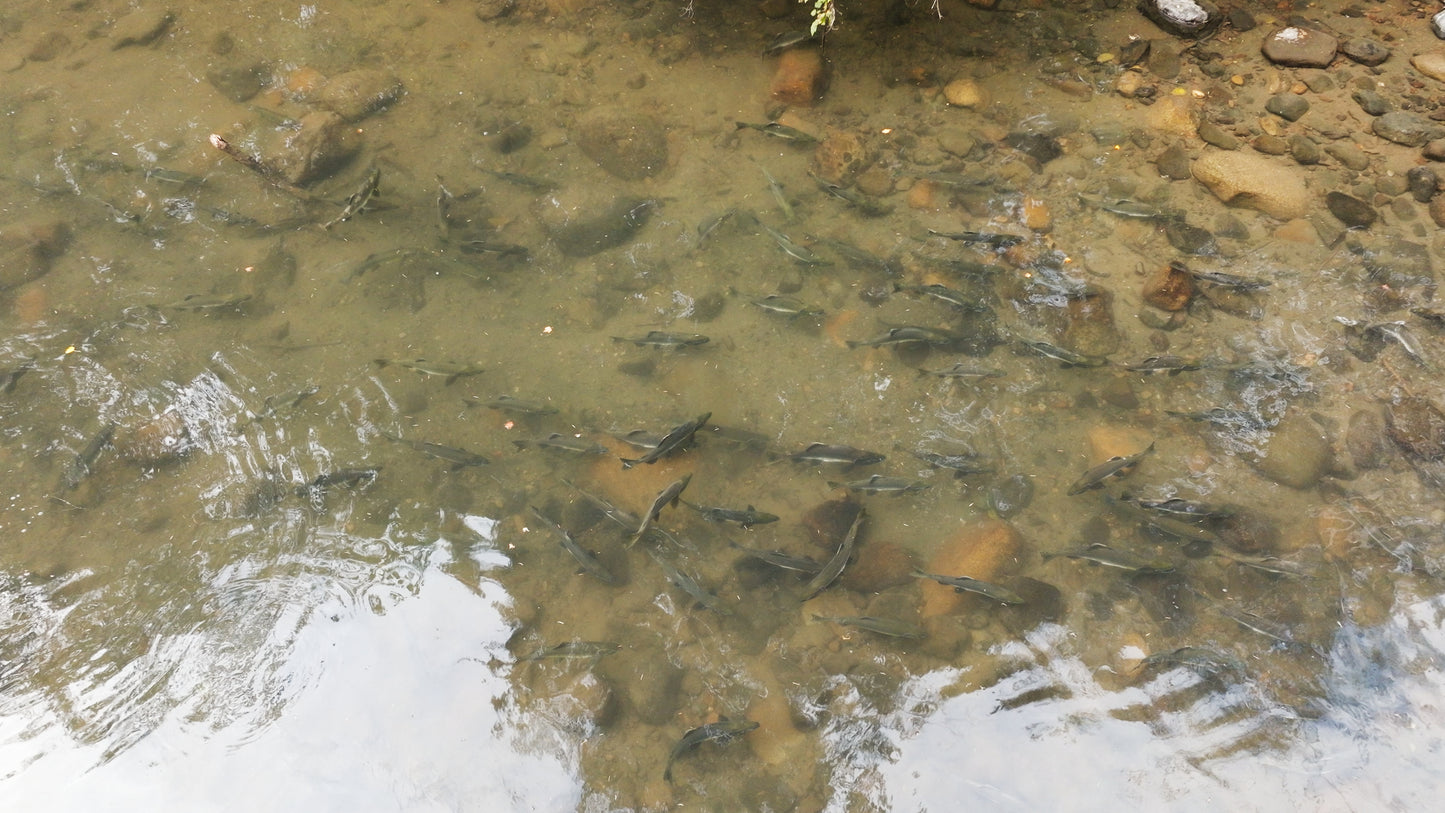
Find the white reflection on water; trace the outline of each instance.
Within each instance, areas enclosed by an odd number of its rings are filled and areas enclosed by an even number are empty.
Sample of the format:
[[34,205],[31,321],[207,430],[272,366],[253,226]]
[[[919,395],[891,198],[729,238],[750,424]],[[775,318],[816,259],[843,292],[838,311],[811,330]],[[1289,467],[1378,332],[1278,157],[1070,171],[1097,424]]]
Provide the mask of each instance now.
[[[951,669],[920,676],[902,691],[906,699],[883,732],[893,746],[890,758],[877,762],[878,782],[862,777],[854,788],[890,811],[957,810],[1097,810],[1124,805],[1127,809],[1210,810],[1426,810],[1438,804],[1439,760],[1445,749],[1445,711],[1438,702],[1445,690],[1445,601],[1437,598],[1402,606],[1389,622],[1373,629],[1345,625],[1331,650],[1326,711],[1315,721],[1290,720],[1297,732],[1283,749],[1228,746],[1268,732],[1272,723],[1291,716],[1287,709],[1258,707],[1254,716],[1241,718],[1233,711],[1252,704],[1248,685],[1207,696],[1188,708],[1145,721],[1116,718],[1111,714],[1193,681],[1180,669],[1142,686],[1112,694],[1097,687],[1078,658],[1056,658],[981,690],[941,699],[961,674]],[[1051,681],[1063,682],[1073,693],[1005,710],[999,707],[1025,689]],[[852,747],[835,736],[829,748],[835,755]]]
[[[77,746],[62,727],[32,718],[40,705],[5,703],[10,713],[0,717],[0,794],[7,810],[90,811],[218,810],[325,811],[407,810],[483,811],[575,809],[581,795],[573,755],[530,751],[523,742],[564,742],[564,737],[514,729],[493,703],[509,690],[507,676],[488,665],[490,652],[500,651],[512,630],[503,614],[507,598],[500,585],[485,578],[475,591],[442,570],[447,563],[446,546],[438,544],[429,557],[417,595],[391,605],[384,614],[361,612],[335,619],[318,612],[296,638],[290,656],[271,685],[281,689],[258,702],[285,703],[260,731],[244,723],[217,730],[176,708],[136,745],[103,762],[102,746]],[[205,652],[187,650],[185,668],[205,668]],[[493,554],[480,550],[476,563],[484,569],[497,565]]]

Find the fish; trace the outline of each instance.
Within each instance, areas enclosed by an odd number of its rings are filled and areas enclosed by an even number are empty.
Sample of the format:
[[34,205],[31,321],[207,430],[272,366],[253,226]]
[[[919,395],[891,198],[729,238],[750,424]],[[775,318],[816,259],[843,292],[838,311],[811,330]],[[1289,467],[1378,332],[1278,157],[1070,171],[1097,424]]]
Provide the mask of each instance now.
[[20,379],[29,372],[35,369],[35,359],[28,359],[14,367],[0,372],[0,394],[9,394],[14,391]]
[[1080,193],[1078,196],[1081,201],[1110,213],[1129,218],[1149,220],[1176,220],[1181,219],[1180,213],[1164,209],[1139,201],[1127,199],[1114,199]]
[[785,141],[800,144],[814,144],[820,141],[817,137],[803,131],[777,122],[758,123],[736,122],[736,129],[752,129]]
[[733,509],[698,505],[686,501],[678,500],[683,504],[700,513],[705,520],[720,523],[733,522],[744,528],[749,528],[756,524],[765,524],[775,522],[781,519],[776,515],[766,512],[756,510],[751,504],[744,509]]
[[1175,566],[1167,560],[1156,558],[1150,559],[1101,544],[1094,544],[1087,547],[1052,553],[1045,553],[1042,558],[1046,560],[1060,556],[1085,561],[1102,566],[1116,568],[1131,574],[1142,575],[1167,574],[1175,571]]
[[1210,423],[1225,429],[1236,430],[1251,430],[1256,431],[1269,428],[1269,423],[1253,413],[1235,408],[1217,407],[1198,412],[1190,412],[1165,409],[1166,414],[1191,420]]
[[1067,495],[1072,496],[1100,486],[1106,480],[1119,475],[1128,469],[1132,468],[1154,449],[1155,445],[1152,441],[1146,449],[1128,456],[1116,456],[1091,468],[1076,480],[1067,491]]
[[1221,551],[1214,554],[1242,566],[1273,575],[1303,578],[1311,578],[1315,575],[1313,570],[1297,563],[1291,562],[1271,556],[1257,557],[1252,557]]
[[519,257],[525,259],[530,257],[530,249],[521,245],[482,239],[473,239],[459,242],[455,244],[458,250],[467,254],[486,254],[504,257]]
[[681,333],[653,330],[641,337],[628,337],[612,336],[613,340],[617,342],[631,343],[637,346],[670,347],[682,347],[699,346],[710,342],[710,337],[701,334]]
[[543,438],[533,439],[513,439],[513,445],[520,449],[529,447],[551,449],[585,455],[605,455],[610,453],[609,449],[601,444],[576,437],[559,433],[552,433]]
[[924,450],[914,450],[913,456],[936,467],[955,471],[960,476],[964,475],[995,472],[997,468],[995,464],[989,461],[981,459],[979,455],[973,453],[947,454]]
[[845,342],[849,348],[868,347],[876,347],[909,343],[924,343],[936,346],[945,346],[957,342],[960,337],[956,334],[943,330],[919,326],[897,326],[889,329],[881,335],[863,340],[849,340]]
[[445,378],[444,384],[450,385],[460,378],[478,375],[486,371],[483,367],[473,364],[464,364],[443,361],[433,362],[425,359],[407,360],[374,359],[374,362],[379,368],[395,364],[425,376],[433,376]]
[[813,443],[802,450],[786,456],[794,462],[817,464],[841,464],[850,468],[878,463],[887,458],[883,454],[846,445]]
[[829,265],[829,262],[821,258],[809,249],[799,244],[787,235],[754,217],[754,222],[788,255],[798,262],[805,265],[820,266]]
[[541,402],[522,399],[503,394],[486,401],[466,400],[470,404],[478,405],[491,409],[516,414],[536,416],[556,414],[559,410]]
[[379,194],[380,168],[374,165],[367,174],[360,187],[350,194],[344,203],[342,211],[334,218],[321,225],[321,229],[328,229],[337,224],[348,220],[365,210]]
[[482,171],[499,179],[528,190],[539,193],[544,193],[552,191],[558,188],[558,184],[548,179],[531,176],[513,172],[492,170],[483,168]]
[[1215,605],[1214,610],[1224,617],[1234,621],[1243,628],[1274,640],[1279,643],[1289,646],[1296,644],[1292,631],[1284,625],[1262,617],[1254,613],[1236,609],[1221,605]]
[[1215,271],[1198,271],[1190,268],[1178,261],[1174,261],[1169,264],[1172,270],[1187,274],[1196,280],[1223,287],[1246,291],[1260,290],[1271,285],[1270,281],[1249,278],[1225,272]]
[[893,291],[897,293],[905,293],[928,297],[939,300],[960,310],[976,313],[988,312],[989,307],[964,293],[940,284],[907,286],[895,283]]
[[658,445],[639,458],[620,458],[623,468],[628,469],[637,464],[655,464],[657,460],[664,458],[683,448],[692,440],[696,433],[711,418],[711,411],[675,427],[658,441]]
[[1222,541],[1217,533],[1200,524],[1168,514],[1147,511],[1133,501],[1106,497],[1106,501],[1117,509],[1127,511],[1149,528],[1165,535],[1190,542],[1197,542],[1209,544],[1217,543]]
[[768,183],[770,191],[784,216],[785,220],[790,221],[795,220],[795,213],[791,204],[788,200],[785,191],[779,182],[769,173],[767,169],[760,167]]
[[1423,357],[1424,350],[1418,338],[1402,321],[1372,324],[1364,328],[1364,333],[1379,336],[1392,341],[1399,345],[1410,358],[1427,370],[1433,370],[1432,365]]
[[752,304],[767,312],[777,314],[791,319],[818,317],[824,315],[824,310],[812,307],[793,297],[775,294],[762,297],[751,300]]
[[804,29],[782,33],[772,39],[762,52],[762,56],[770,56],[801,44],[813,41],[815,37],[814,32]]
[[558,536],[563,549],[577,561],[582,572],[608,585],[618,585],[620,581],[596,556],[582,547],[569,532],[558,523],[545,515],[536,506],[528,506],[532,513],[544,524],[552,528]]
[[60,491],[74,491],[84,479],[90,475],[99,456],[110,444],[118,425],[114,422],[107,422],[88,440],[86,444],[70,461],[62,475],[60,482]]
[[433,253],[428,250],[414,247],[400,247],[370,254],[357,265],[346,277],[346,281],[351,281],[392,261],[411,259]]
[[661,511],[670,504],[675,505],[691,479],[692,474],[688,473],[678,480],[670,484],[659,493],[643,517],[636,531],[625,547],[631,548],[644,536],[658,517]]
[[804,587],[804,594],[801,600],[805,602],[819,594],[836,580],[843,570],[852,554],[858,538],[866,512],[860,508],[851,525],[835,552],[819,571]]
[[730,546],[739,551],[758,560],[777,568],[796,572],[811,576],[816,575],[824,566],[811,558],[803,557],[795,557],[776,550],[770,551],[746,547],[729,541]]
[[949,232],[938,231],[931,228],[927,230],[929,234],[947,239],[961,242],[981,244],[994,248],[1008,248],[1024,242],[1026,238],[1021,236],[1005,234],[973,231]]
[[866,217],[880,217],[892,213],[893,208],[855,190],[849,189],[828,181],[816,175],[810,173],[820,189],[830,196],[842,201]]
[[702,247],[717,229],[739,212],[736,208],[730,208],[719,214],[712,216],[700,222],[697,228],[698,239],[697,246]]
[[484,456],[464,450],[443,445],[428,442],[411,440],[383,431],[380,434],[390,440],[407,446],[425,455],[453,463],[455,468],[488,465],[491,461]]
[[861,493],[900,495],[905,493],[925,491],[933,486],[929,483],[898,477],[887,476],[876,474],[866,479],[849,482],[839,482],[829,481],[828,485],[833,488],[842,488]]
[[1204,677],[1213,677],[1225,673],[1244,674],[1246,667],[1242,662],[1231,656],[1208,649],[1199,647],[1185,646],[1173,650],[1152,654],[1142,660],[1138,667],[1139,671],[1163,667],[1184,667]]
[[663,777],[666,782],[672,783],[672,767],[677,758],[695,749],[705,742],[713,742],[719,745],[725,745],[758,728],[760,723],[747,720],[729,720],[725,718],[714,723],[710,723],[687,731],[673,748],[668,758]]
[[612,642],[570,641],[542,649],[519,659],[519,662],[524,662],[557,659],[585,659],[594,661],[611,654],[614,654],[622,649],[621,645]]
[[335,486],[358,486],[372,482],[379,473],[380,467],[369,467],[367,468],[343,468],[320,474],[307,483],[296,487],[294,491],[297,496],[310,499],[318,496],[328,489]]
[[600,510],[606,516],[622,527],[630,529],[638,526],[638,518],[601,497],[592,494],[584,490],[566,478],[562,478],[562,482]]
[[679,569],[655,549],[649,548],[647,552],[663,570],[669,582],[683,591],[703,607],[724,616],[730,616],[733,612],[724,605],[716,595],[706,590],[693,578]]
[[1234,509],[1178,498],[1172,498],[1164,500],[1144,500],[1126,494],[1120,497],[1121,501],[1134,503],[1141,509],[1192,520],[1217,519],[1232,517],[1236,513]]
[[927,573],[921,570],[915,570],[914,575],[919,578],[929,579],[952,588],[958,593],[970,592],[980,595],[1006,605],[1020,605],[1027,602],[1024,598],[1008,588],[965,576],[951,576]]
[[197,312],[207,311],[240,310],[255,297],[250,294],[229,294],[213,295],[191,294],[176,302],[161,306],[166,309],[172,310]]
[[1120,365],[1127,371],[1148,374],[1166,373],[1171,377],[1180,373],[1205,369],[1206,363],[1195,359],[1189,359],[1174,355],[1161,355],[1146,358],[1140,362]]
[[237,430],[243,429],[251,424],[271,417],[284,410],[293,409],[307,399],[319,392],[320,388],[312,383],[302,388],[284,393],[269,396],[264,400],[260,411],[238,422]]
[[1085,355],[1045,341],[1021,339],[1021,343],[1026,347],[1039,355],[1059,361],[1062,367],[1084,367],[1088,368],[1101,367],[1108,364],[1109,360],[1105,357]]
[[859,629],[890,637],[916,640],[920,640],[926,637],[926,632],[918,626],[896,619],[889,619],[870,616],[823,616],[814,614],[811,618],[815,621],[828,622]]
[[662,441],[663,436],[643,429],[636,429],[622,434],[612,433],[613,437],[635,448],[646,450],[656,449]]
[[835,253],[851,267],[856,270],[867,271],[880,271],[886,274],[895,275],[899,274],[900,270],[894,260],[886,260],[845,241],[823,237],[811,238],[815,244],[820,245]]
[[964,362],[958,362],[949,367],[935,370],[919,370],[921,374],[948,379],[964,379],[999,378],[1007,375],[1001,370],[990,368],[982,368],[970,365]]

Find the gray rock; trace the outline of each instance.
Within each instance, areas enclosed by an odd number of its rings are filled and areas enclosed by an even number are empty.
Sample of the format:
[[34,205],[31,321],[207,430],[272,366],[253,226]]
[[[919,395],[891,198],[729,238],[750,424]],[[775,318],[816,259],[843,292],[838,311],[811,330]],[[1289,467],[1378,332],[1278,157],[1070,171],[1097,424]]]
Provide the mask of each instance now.
[[1383,95],[1371,90],[1357,90],[1352,93],[1352,97],[1364,112],[1372,116],[1379,116],[1389,112],[1392,108],[1391,104]]
[[1344,444],[1354,466],[1361,470],[1369,470],[1381,468],[1387,464],[1392,449],[1384,420],[1375,409],[1362,409],[1350,416]]
[[1237,150],[1240,144],[1239,139],[1213,122],[1206,120],[1200,124],[1197,131],[1200,138],[1208,144],[1227,150]]
[[1338,46],[1337,40],[1328,34],[1316,30],[1294,26],[1289,26],[1275,31],[1265,37],[1261,49],[1264,56],[1274,64],[1295,67],[1325,68],[1333,60]]
[[1325,152],[1346,167],[1354,171],[1362,171],[1368,168],[1370,159],[1368,154],[1360,149],[1352,143],[1336,143],[1325,146]]
[[1398,144],[1409,147],[1418,147],[1430,140],[1439,137],[1444,132],[1440,126],[1417,114],[1401,111],[1388,113],[1373,119],[1372,130],[1377,136]]
[[1445,458],[1445,415],[1431,402],[1421,397],[1406,396],[1397,404],[1387,406],[1385,420],[1389,436],[1407,455],[1418,460],[1435,461]]
[[1249,236],[1249,230],[1242,220],[1227,212],[1223,212],[1217,215],[1213,223],[1213,230],[1217,237],[1235,240],[1247,240]]
[[1406,179],[1410,193],[1417,202],[1428,203],[1436,194],[1439,184],[1439,178],[1433,169],[1427,166],[1415,166],[1407,172]]
[[1147,65],[1151,73],[1162,79],[1174,79],[1179,75],[1182,65],[1180,50],[1174,43],[1166,41],[1156,41],[1152,44],[1148,57]]
[[338,75],[330,79],[309,96],[306,101],[315,107],[335,113],[348,122],[355,122],[386,107],[402,95],[404,88],[400,80],[388,71],[380,69],[360,69]]
[[1231,27],[1240,32],[1246,32],[1252,30],[1257,26],[1257,22],[1253,15],[1247,10],[1241,7],[1236,7],[1227,14],[1227,19]]
[[1327,71],[1321,70],[1307,72],[1302,76],[1302,80],[1308,89],[1315,93],[1323,93],[1335,88],[1334,80]]
[[153,7],[138,9],[117,20],[109,33],[113,50],[134,45],[146,45],[156,40],[171,26],[176,16],[168,10]]
[[1165,227],[1166,238],[1173,247],[1183,254],[1209,256],[1218,254],[1218,245],[1212,233],[1203,228],[1191,225],[1182,220],[1171,220]]
[[1268,155],[1284,155],[1290,151],[1289,143],[1281,137],[1267,134],[1262,134],[1254,139],[1251,143],[1255,150]]
[[938,145],[943,151],[960,158],[965,157],[974,150],[977,145],[977,139],[970,133],[960,128],[945,128],[939,131],[937,138]]
[[331,112],[317,112],[301,117],[298,131],[286,143],[286,150],[275,160],[284,177],[292,184],[305,185],[327,176],[353,157],[359,148],[352,130],[339,115]]
[[1409,187],[1408,179],[1399,175],[1385,174],[1378,177],[1373,184],[1373,190],[1369,189],[1367,184],[1353,191],[1355,195],[1362,197],[1369,195],[1372,191],[1391,197],[1400,195],[1408,191]]
[[1414,287],[1433,288],[1435,284],[1430,253],[1425,245],[1408,241],[1396,236],[1388,236],[1372,239],[1363,234],[1348,241],[1347,246],[1350,251],[1361,258],[1363,267],[1372,280],[1398,290]]
[[1255,468],[1270,480],[1297,489],[1312,488],[1329,470],[1332,463],[1331,444],[1323,429],[1306,416],[1291,412],[1276,426],[1263,446],[1262,455],[1254,461]]
[[1186,180],[1192,177],[1190,169],[1190,159],[1187,152],[1181,144],[1176,143],[1168,148],[1155,159],[1156,168],[1161,176],[1173,180]]
[[1389,59],[1391,52],[1387,47],[1377,41],[1367,38],[1355,37],[1347,39],[1340,44],[1340,52],[1353,61],[1371,67],[1378,66]]
[[624,180],[638,180],[656,175],[666,168],[668,160],[668,146],[661,124],[650,116],[609,109],[600,109],[585,116],[577,121],[575,140],[582,152],[609,173]]
[[1177,37],[1194,38],[1208,35],[1218,28],[1224,18],[1219,9],[1207,0],[1139,0],[1137,6],[1140,12],[1166,32]]
[[1323,156],[1321,148],[1311,138],[1299,133],[1290,136],[1287,142],[1291,156],[1299,163],[1303,165],[1311,165],[1319,163]]
[[1332,191],[1326,194],[1326,205],[1330,212],[1348,228],[1367,228],[1373,224],[1377,217],[1374,207],[1364,201],[1350,195],[1337,191]]
[[541,224],[565,255],[576,257],[589,256],[630,242],[648,221],[653,211],[658,205],[657,201],[626,197],[605,200],[601,190],[569,196],[560,195],[548,197],[538,204]]
[[1301,96],[1291,93],[1283,93],[1272,96],[1265,104],[1265,109],[1269,112],[1279,116],[1291,122],[1296,121],[1306,113],[1310,108],[1309,102]]

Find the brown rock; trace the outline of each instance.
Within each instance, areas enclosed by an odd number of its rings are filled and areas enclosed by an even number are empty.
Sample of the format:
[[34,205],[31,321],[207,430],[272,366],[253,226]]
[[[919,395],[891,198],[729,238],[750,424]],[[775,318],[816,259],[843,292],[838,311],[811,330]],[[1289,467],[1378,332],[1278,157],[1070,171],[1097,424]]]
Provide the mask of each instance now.
[[1410,396],[1404,398],[1397,404],[1388,406],[1385,413],[1387,431],[1396,444],[1410,456],[1420,460],[1433,461],[1445,458],[1445,415],[1432,403],[1421,397]]
[[[964,529],[939,547],[928,564],[928,572],[942,575],[965,576],[986,581],[995,581],[1018,566],[1022,550],[1021,540],[1013,527],[1002,520],[988,520]],[[958,612],[979,606],[978,601],[988,602],[981,597],[958,593],[951,588],[930,580],[920,580],[923,597],[921,615],[925,618]]]
[[770,95],[775,100],[786,104],[808,106],[820,99],[826,89],[827,81],[826,68],[820,52],[811,48],[796,48],[782,52],[770,86]]
[[[801,520],[813,545],[832,551],[838,547],[862,508],[861,503],[845,498],[821,503],[804,514]],[[615,469],[615,465],[608,467]]]
[[1021,202],[1021,219],[1024,226],[1037,233],[1046,233],[1052,229],[1052,215],[1046,202],[1040,198],[1026,195]]
[[1180,311],[1187,307],[1194,293],[1193,277],[1171,265],[1162,267],[1145,282],[1142,295],[1147,304],[1165,311]]
[[388,71],[380,69],[360,69],[341,74],[327,81],[309,95],[307,101],[315,107],[333,112],[348,121],[357,121],[388,106],[403,94],[404,88],[399,79]]
[[1429,215],[1434,223],[1438,226],[1445,228],[1445,195],[1437,195],[1431,199],[1428,207]]
[[668,147],[662,124],[648,115],[610,109],[598,109],[579,119],[575,128],[576,143],[581,151],[609,173],[624,180],[638,180],[656,175],[665,169],[668,161]]
[[890,194],[894,189],[894,182],[889,172],[880,167],[874,166],[866,170],[859,175],[855,183],[855,188],[864,194],[875,197],[880,197]]
[[865,144],[859,136],[851,132],[833,131],[817,147],[814,154],[814,164],[817,174],[827,182],[842,185],[846,185],[865,168],[871,163],[871,156]]
[[987,92],[976,80],[969,78],[959,78],[948,83],[944,88],[943,92],[947,103],[955,107],[976,108],[987,105],[989,101],[989,96]]
[[1125,457],[1136,453],[1148,447],[1155,440],[1150,433],[1140,428],[1111,425],[1096,425],[1090,427],[1086,433],[1090,449],[1090,466],[1102,463],[1115,457]]
[[0,292],[42,276],[50,270],[53,260],[61,254],[69,243],[70,233],[67,224],[58,220],[35,220],[9,226],[0,231]]
[[1255,468],[1264,476],[1280,484],[1299,489],[1311,488],[1329,471],[1333,461],[1332,444],[1323,429],[1312,420],[1302,414],[1292,413],[1285,416],[1273,430],[1263,446],[1261,455],[1252,462]]
[[118,429],[113,438],[113,448],[120,457],[145,466],[159,465],[177,460],[185,455],[194,445],[187,426],[180,413],[175,410],[169,410],[137,425]]
[[303,185],[324,178],[352,157],[359,147],[353,137],[353,131],[339,115],[329,112],[317,112],[301,117],[298,131],[286,142],[286,149],[276,163],[283,176],[292,184]]
[[1345,444],[1352,462],[1356,468],[1367,470],[1380,468],[1387,464],[1391,448],[1389,437],[1383,419],[1375,409],[1361,409],[1350,417],[1346,434]]
[[[920,179],[914,183],[907,193],[907,204],[910,208],[919,210],[934,211],[944,208],[946,203],[940,193],[938,185],[925,179]],[[1445,200],[1445,196],[1438,196],[1436,200]]]
[[1222,201],[1230,205],[1256,209],[1282,220],[1302,217],[1311,210],[1311,197],[1299,171],[1256,154],[1234,151],[1213,150],[1206,152],[1193,162],[1192,175]]
[[916,565],[910,552],[895,542],[870,542],[860,547],[854,560],[840,576],[840,585],[859,592],[874,593],[911,582]]

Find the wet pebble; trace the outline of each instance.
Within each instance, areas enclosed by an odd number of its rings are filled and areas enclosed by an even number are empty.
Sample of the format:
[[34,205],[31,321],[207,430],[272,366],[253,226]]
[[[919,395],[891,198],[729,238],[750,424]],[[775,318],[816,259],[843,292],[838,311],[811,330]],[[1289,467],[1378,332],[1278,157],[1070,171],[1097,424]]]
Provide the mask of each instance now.
[[563,196],[551,196],[538,202],[539,216],[545,229],[564,254],[575,257],[588,256],[629,243],[649,220],[658,203],[627,196],[610,200],[604,200],[605,190],[592,190]]
[[1171,220],[1165,227],[1166,238],[1173,247],[1182,253],[1190,255],[1213,255],[1218,253],[1218,245],[1213,235],[1206,229],[1192,225],[1183,220]]
[[1433,51],[1416,55],[1410,59],[1410,64],[1423,75],[1438,81],[1445,81],[1445,52]]
[[1297,163],[1304,165],[1311,165],[1319,163],[1322,159],[1324,154],[1319,145],[1307,136],[1301,133],[1295,133],[1288,138],[1287,142],[1291,156]]
[[1419,203],[1428,203],[1435,196],[1439,186],[1439,178],[1433,169],[1427,166],[1417,166],[1408,171],[1406,177],[1408,188],[1413,198]]
[[[988,520],[965,528],[956,535],[942,543],[929,560],[926,572],[951,576],[967,576],[984,581],[996,582],[1019,565],[1022,543],[1015,529],[1002,520]],[[957,592],[952,588],[930,580],[920,580],[923,597],[921,614],[924,618],[995,606],[993,602],[981,596]]]
[[1371,67],[1377,66],[1388,60],[1391,55],[1390,49],[1376,40],[1360,37],[1351,37],[1340,43],[1339,51],[1353,61]]
[[828,182],[846,186],[872,162],[872,156],[862,139],[854,133],[845,131],[834,131],[827,135],[814,151],[813,164],[818,175]]
[[1336,143],[1328,144],[1323,151],[1349,169],[1356,171],[1362,171],[1368,168],[1370,161],[1369,155],[1353,143]]
[[213,87],[225,97],[237,103],[243,103],[256,96],[264,87],[270,76],[270,72],[264,63],[256,62],[246,65],[217,67],[207,72],[207,79]]
[[1182,144],[1176,143],[1162,152],[1155,160],[1156,168],[1161,176],[1174,180],[1186,180],[1191,177],[1190,160],[1188,153]]
[[860,547],[855,558],[840,577],[840,584],[849,589],[866,593],[877,593],[894,587],[911,583],[916,565],[910,552],[899,544],[890,541],[876,542],[871,540]]
[[1422,150],[1422,156],[1427,159],[1433,161],[1445,161],[1445,139],[1435,139],[1426,143]]
[[326,177],[355,155],[360,146],[353,136],[353,131],[339,115],[331,112],[315,112],[302,117],[295,135],[288,140],[285,151],[275,160],[285,178],[293,184],[304,185]]
[[1373,206],[1360,199],[1338,191],[1332,191],[1326,194],[1326,205],[1330,212],[1348,228],[1367,228],[1375,222],[1377,214]]
[[1256,209],[1282,220],[1301,217],[1309,211],[1311,197],[1303,180],[1296,171],[1254,154],[1234,151],[1207,151],[1192,164],[1192,175],[1222,201],[1233,205]]
[[1323,68],[1328,66],[1335,56],[1338,44],[1335,38],[1321,31],[1293,26],[1276,30],[1264,38],[1261,48],[1263,54],[1271,63],[1292,67],[1302,67]]
[[823,97],[827,84],[826,66],[820,52],[813,48],[795,48],[784,52],[780,57],[770,84],[770,96],[775,101],[791,105],[810,106]]
[[1372,131],[1378,136],[1394,143],[1409,147],[1419,147],[1434,138],[1440,137],[1442,130],[1440,126],[1419,115],[1403,111],[1395,111],[1376,117],[1372,123]]
[[1227,150],[1237,150],[1240,144],[1239,139],[1212,121],[1204,121],[1199,126],[1197,132],[1201,140],[1210,145]]
[[1352,98],[1360,107],[1363,111],[1372,116],[1380,116],[1393,110],[1391,103],[1382,94],[1369,90],[1357,90],[1352,93]]
[[975,80],[971,78],[958,78],[948,83],[943,90],[944,96],[949,105],[956,107],[969,108],[979,108],[987,105],[989,101],[989,96],[986,90]]
[[1289,152],[1289,143],[1283,138],[1275,135],[1263,134],[1251,141],[1251,146],[1257,151],[1269,155],[1283,155]]
[[801,520],[810,540],[815,546],[830,550],[836,549],[846,534],[862,508],[861,503],[850,499],[838,499],[824,502],[814,507],[804,514]]
[[349,122],[357,121],[385,108],[400,98],[404,91],[403,85],[395,75],[386,70],[369,68],[350,71],[329,79],[306,98],[306,102],[317,108],[335,113]]
[[1275,114],[1288,121],[1296,121],[1309,111],[1310,107],[1309,103],[1304,97],[1291,93],[1275,94],[1266,101],[1265,108],[1268,112]]
[[1166,311],[1180,311],[1187,307],[1194,294],[1193,280],[1191,276],[1171,265],[1161,267],[1145,282],[1142,294],[1144,301],[1151,306]]

